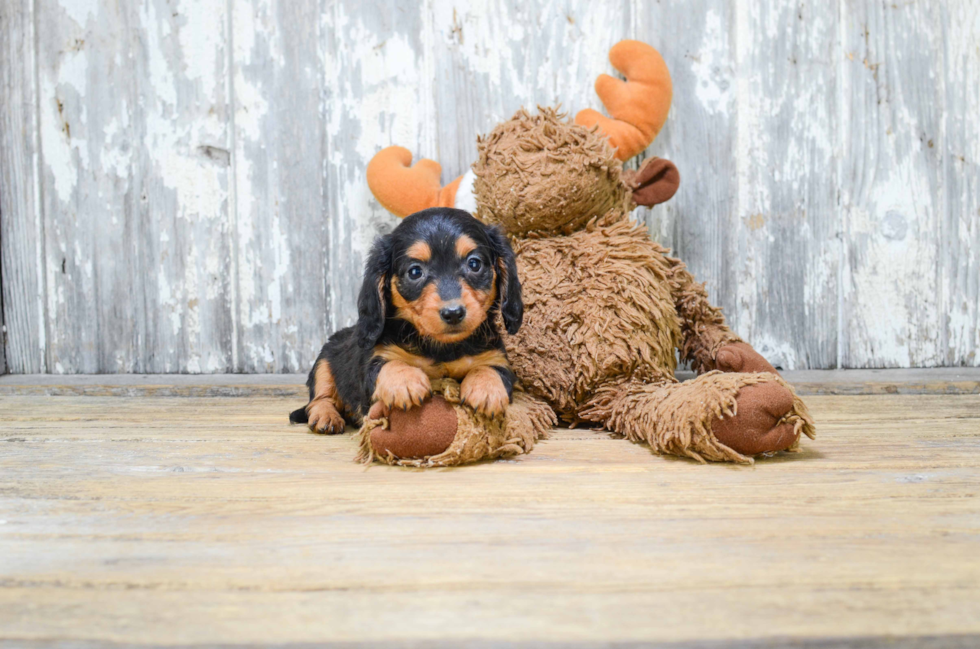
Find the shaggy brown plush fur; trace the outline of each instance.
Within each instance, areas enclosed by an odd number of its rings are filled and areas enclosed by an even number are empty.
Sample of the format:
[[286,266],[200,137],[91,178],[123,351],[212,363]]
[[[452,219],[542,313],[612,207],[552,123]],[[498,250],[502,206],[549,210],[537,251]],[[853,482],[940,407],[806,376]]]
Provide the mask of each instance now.
[[683,263],[666,255],[667,250],[650,239],[645,229],[613,212],[570,235],[545,238],[514,239],[513,244],[523,285],[525,317],[521,331],[504,339],[513,367],[530,392],[550,402],[564,420],[577,421],[591,394],[611,378],[629,376],[651,381],[672,377],[676,366],[675,348],[697,370],[713,369],[713,357],[720,345],[741,341],[726,325],[720,310],[709,304],[703,285],[695,282]]
[[611,214],[600,220],[593,220],[582,230],[564,237],[516,239],[513,243],[523,288],[525,315],[521,331],[504,339],[512,366],[529,392],[549,402],[563,419],[574,422],[593,392],[611,377],[636,375],[640,378],[651,380],[672,374],[675,367],[675,350],[681,340],[681,329],[669,283],[671,268],[644,231],[618,215]]
[[814,438],[813,424],[805,405],[781,377],[766,373],[753,374],[725,373],[714,371],[680,384],[671,378],[658,382],[645,382],[634,377],[611,382],[597,391],[582,414],[583,418],[602,422],[610,429],[636,442],[647,442],[655,452],[686,456],[699,461],[731,461],[750,464],[753,460],[720,442],[712,432],[713,422],[717,419],[735,416],[738,412],[736,398],[740,390],[746,386],[774,382],[788,389],[793,395],[792,409],[777,422],[792,424],[794,440],[786,450],[796,450],[800,433]]
[[574,232],[593,218],[614,210],[624,214],[632,209],[632,192],[621,178],[622,164],[612,156],[605,138],[594,129],[570,128],[564,114],[554,108],[539,108],[538,115],[531,115],[521,108],[512,119],[498,125],[486,136],[478,139],[479,160],[472,166],[475,174],[474,188],[478,199],[477,217],[488,223],[499,223],[512,236],[535,232],[539,233]]

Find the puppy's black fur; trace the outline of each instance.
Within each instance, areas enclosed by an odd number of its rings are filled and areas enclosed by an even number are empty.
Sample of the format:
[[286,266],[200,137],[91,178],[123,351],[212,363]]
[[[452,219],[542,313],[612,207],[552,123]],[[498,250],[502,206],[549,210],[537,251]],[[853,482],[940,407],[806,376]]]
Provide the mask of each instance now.
[[[504,346],[495,324],[498,311],[509,334],[516,334],[523,320],[523,304],[514,254],[505,236],[498,228],[485,225],[464,211],[450,208],[432,208],[407,216],[392,233],[376,240],[369,255],[358,300],[358,323],[335,333],[323,347],[309,375],[310,404],[289,414],[292,423],[308,423],[310,410],[315,399],[319,398],[317,368],[323,362],[328,364],[335,387],[335,408],[349,424],[360,425],[374,398],[379,373],[388,360],[378,355],[380,350],[394,346],[414,356],[430,359],[434,364],[449,363],[495,350],[505,359]],[[405,315],[412,308],[421,309],[431,303],[458,305],[464,291],[493,300],[482,321],[463,340],[441,342]],[[509,364],[493,364],[510,398],[516,378]],[[431,257],[423,262],[408,254],[422,241]],[[476,245],[462,258],[459,254],[461,239]],[[434,319],[431,313],[422,313],[429,323]],[[397,298],[403,308],[397,308],[393,297]],[[452,325],[446,324],[449,335],[453,330]],[[343,432],[332,428],[326,432]]]

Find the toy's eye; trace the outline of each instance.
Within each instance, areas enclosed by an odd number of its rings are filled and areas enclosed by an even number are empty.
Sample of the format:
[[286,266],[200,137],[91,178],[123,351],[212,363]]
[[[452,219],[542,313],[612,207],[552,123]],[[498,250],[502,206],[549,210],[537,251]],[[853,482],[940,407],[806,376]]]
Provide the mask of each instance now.
[[482,261],[480,258],[474,256],[469,258],[467,262],[468,267],[471,271],[476,272],[480,271],[483,266]]
[[422,267],[418,265],[413,265],[408,269],[407,274],[409,278],[413,280],[417,280],[421,278],[423,273]]

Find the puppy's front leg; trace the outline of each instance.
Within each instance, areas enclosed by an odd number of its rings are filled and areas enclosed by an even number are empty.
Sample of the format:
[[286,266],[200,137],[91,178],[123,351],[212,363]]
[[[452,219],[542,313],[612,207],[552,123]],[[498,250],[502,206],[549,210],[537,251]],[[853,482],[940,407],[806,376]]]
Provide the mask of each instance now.
[[345,422],[340,412],[343,406],[336,389],[336,385],[332,370],[326,358],[319,358],[315,364],[311,374],[310,401],[306,407],[308,425],[311,431],[322,434],[332,434],[343,433],[345,429]]
[[431,385],[428,377],[422,369],[409,365],[403,361],[395,359],[385,362],[378,373],[373,394],[373,401],[382,403],[384,408],[389,411],[393,408],[405,410],[419,406],[431,395]]
[[496,416],[504,413],[511,399],[515,375],[508,368],[489,366],[480,366],[470,371],[464,378],[461,384],[460,395],[463,401],[479,412],[489,416]]

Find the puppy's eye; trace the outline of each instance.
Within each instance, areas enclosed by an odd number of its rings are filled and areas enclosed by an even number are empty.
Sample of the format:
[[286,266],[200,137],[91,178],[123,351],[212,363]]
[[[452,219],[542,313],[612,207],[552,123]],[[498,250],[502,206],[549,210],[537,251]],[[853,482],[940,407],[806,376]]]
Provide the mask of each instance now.
[[481,270],[483,266],[482,260],[480,258],[473,256],[475,257],[470,257],[467,261],[468,268],[473,272],[477,272]]
[[423,274],[423,268],[419,265],[413,265],[407,270],[407,275],[409,279],[416,280],[420,279]]

